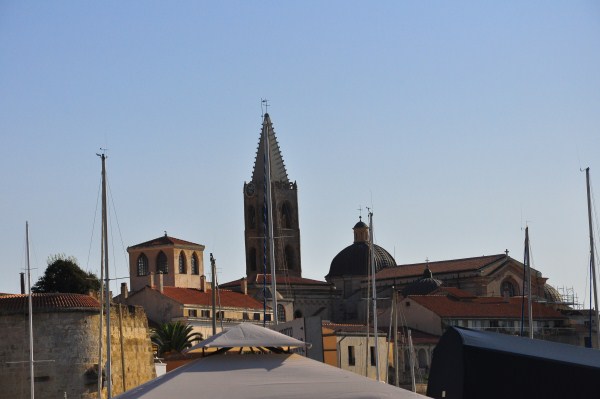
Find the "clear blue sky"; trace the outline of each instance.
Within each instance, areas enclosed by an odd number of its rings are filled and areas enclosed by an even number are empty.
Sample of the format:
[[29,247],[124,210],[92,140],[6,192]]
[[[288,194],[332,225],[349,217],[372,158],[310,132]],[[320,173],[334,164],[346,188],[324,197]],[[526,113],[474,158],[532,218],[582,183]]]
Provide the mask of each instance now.
[[0,249],[2,254],[0,292],[19,292],[18,274],[25,266],[24,221],[30,220],[34,282],[43,272],[47,256],[60,252],[76,257],[83,268],[99,272],[99,213],[94,224],[100,177],[99,147],[108,148],[108,175],[116,215],[112,209],[113,275],[128,275],[124,248],[164,234],[206,245],[205,264],[211,251],[216,256],[221,283],[244,276],[243,183],[250,179],[261,125],[260,98],[266,98],[290,178],[298,182],[304,277],[324,279],[332,258],[351,241],[359,205],[374,207],[375,241],[392,253],[400,264],[502,253],[507,248],[516,259],[522,259],[524,221],[529,221],[534,265],[556,286],[573,286],[583,301],[588,263],[588,240],[584,167],[591,167],[592,185],[600,179],[600,4],[593,1],[428,2],[280,1],[79,2],[5,1],[0,3]]

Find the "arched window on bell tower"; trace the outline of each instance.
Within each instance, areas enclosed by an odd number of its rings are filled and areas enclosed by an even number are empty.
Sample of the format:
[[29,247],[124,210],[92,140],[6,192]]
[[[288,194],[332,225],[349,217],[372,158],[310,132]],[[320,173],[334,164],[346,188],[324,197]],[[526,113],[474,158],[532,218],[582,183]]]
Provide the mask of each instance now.
[[180,274],[186,274],[186,260],[183,251],[181,251],[179,255],[178,264],[179,275]]
[[251,271],[256,271],[257,269],[257,261],[256,248],[252,247],[253,248],[250,248],[248,255],[248,263]]
[[197,253],[193,253],[191,260],[191,274],[196,275],[200,274],[199,273],[199,268],[198,264],[199,264],[197,255],[195,254]]
[[163,251],[160,251],[157,257],[156,264],[156,272],[159,273],[167,274],[168,272],[168,264],[167,257]]
[[149,270],[148,267],[148,259],[144,253],[143,253],[138,256],[137,263],[137,275],[140,276],[144,276],[148,275]]
[[287,201],[282,204],[281,209],[281,214],[282,228],[290,229],[293,228],[292,223],[292,208],[290,204]]
[[285,247],[285,257],[286,265],[288,270],[293,270],[295,267],[295,254],[294,249],[290,246],[289,245]]

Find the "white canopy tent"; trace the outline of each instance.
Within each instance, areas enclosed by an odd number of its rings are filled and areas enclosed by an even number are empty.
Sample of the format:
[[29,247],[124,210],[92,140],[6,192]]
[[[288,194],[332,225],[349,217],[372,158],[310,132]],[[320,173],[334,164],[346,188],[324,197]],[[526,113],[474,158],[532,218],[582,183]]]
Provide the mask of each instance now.
[[188,349],[187,352],[202,348],[224,348],[247,347],[301,347],[306,345],[306,343],[296,339],[272,330],[249,323],[243,323],[214,335]]
[[[357,399],[392,398],[398,399],[427,397],[364,377],[296,354],[275,354],[271,353],[243,354],[230,352],[210,355],[193,361],[166,374],[118,396],[114,399],[165,399],[169,398],[186,399],[205,397],[213,399],[222,398],[264,399],[275,398],[289,398],[293,399],[306,398],[316,399],[343,398]],[[286,336],[277,332],[249,324],[242,324],[229,330],[214,336],[198,344],[195,348],[280,347],[304,346],[303,342]]]

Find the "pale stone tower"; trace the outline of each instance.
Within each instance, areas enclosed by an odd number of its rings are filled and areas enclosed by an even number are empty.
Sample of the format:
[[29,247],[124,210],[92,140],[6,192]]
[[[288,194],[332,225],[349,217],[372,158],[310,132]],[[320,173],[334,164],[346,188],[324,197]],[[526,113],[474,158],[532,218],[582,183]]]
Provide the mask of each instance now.
[[273,224],[276,269],[278,276],[286,276],[301,277],[300,233],[299,228],[297,187],[296,182],[291,182],[288,177],[269,114],[265,113],[251,182],[245,182],[243,191],[244,199],[245,233],[246,265],[246,272],[248,279],[253,279],[256,275],[264,272],[266,261],[266,273],[270,274],[269,252],[268,241],[265,246],[266,216],[265,205],[266,199],[265,156],[264,141],[267,136],[269,143]]

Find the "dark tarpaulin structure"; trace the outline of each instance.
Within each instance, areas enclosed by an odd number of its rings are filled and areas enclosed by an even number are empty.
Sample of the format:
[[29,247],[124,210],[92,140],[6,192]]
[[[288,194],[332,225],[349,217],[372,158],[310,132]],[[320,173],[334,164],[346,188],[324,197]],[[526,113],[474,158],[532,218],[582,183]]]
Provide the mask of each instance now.
[[428,384],[427,396],[434,398],[457,399],[530,398],[600,398],[600,354],[599,350],[540,340],[457,327],[451,327],[443,335],[434,351]]

